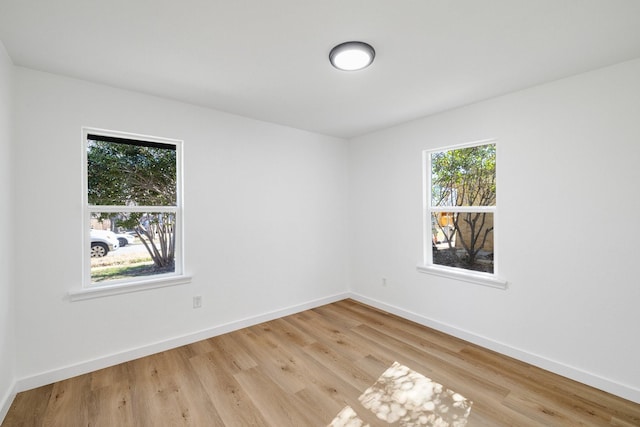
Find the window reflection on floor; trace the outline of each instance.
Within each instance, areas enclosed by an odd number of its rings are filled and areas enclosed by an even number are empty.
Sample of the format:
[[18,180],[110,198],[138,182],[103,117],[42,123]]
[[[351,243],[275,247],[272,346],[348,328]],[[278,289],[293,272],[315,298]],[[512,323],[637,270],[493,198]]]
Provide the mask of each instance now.
[[370,425],[364,423],[364,421],[359,418],[357,414],[350,406],[347,406],[340,411],[340,412],[328,427],[370,427]]
[[[419,426],[462,427],[466,425],[471,408],[472,402],[461,395],[441,385],[401,364],[394,362],[391,367],[383,373],[373,386],[369,387],[359,398],[364,408],[370,410],[381,420],[401,426]],[[347,406],[336,417],[329,426],[333,427],[367,427],[353,408]]]

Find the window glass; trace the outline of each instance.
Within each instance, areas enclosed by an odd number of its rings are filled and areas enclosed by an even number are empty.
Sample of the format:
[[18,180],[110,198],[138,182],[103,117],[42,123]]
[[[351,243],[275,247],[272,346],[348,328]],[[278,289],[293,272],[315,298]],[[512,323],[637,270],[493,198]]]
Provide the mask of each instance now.
[[128,140],[102,137],[111,141],[99,140],[100,136],[89,134],[87,144],[87,163],[88,201],[90,205],[176,205],[177,186],[176,161],[176,149],[174,145],[166,144],[154,144],[140,145],[143,141]]
[[486,212],[468,212],[462,213],[432,212],[432,233],[433,237],[432,254],[432,264],[490,273],[494,273],[494,250],[493,232],[494,214]]
[[496,196],[496,144],[483,145],[435,152],[431,154],[431,184],[432,206],[495,206]]
[[[176,216],[175,212],[93,212],[91,220],[92,228],[90,232],[91,242],[91,264],[90,273],[92,284],[111,280],[132,279],[175,272],[175,220]],[[114,242],[105,242],[110,237]],[[107,247],[111,243],[112,247]]]
[[494,255],[495,251],[494,238],[496,203],[496,143],[491,143],[430,152],[426,158],[429,181],[427,198],[429,202],[427,210],[429,229],[424,232],[431,243],[427,247],[427,264],[485,273],[494,274]]

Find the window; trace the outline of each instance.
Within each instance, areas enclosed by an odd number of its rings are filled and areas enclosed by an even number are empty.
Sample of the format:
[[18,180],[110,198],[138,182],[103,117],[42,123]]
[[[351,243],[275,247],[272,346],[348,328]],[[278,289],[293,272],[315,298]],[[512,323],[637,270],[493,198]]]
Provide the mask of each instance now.
[[422,271],[498,287],[504,287],[506,282],[498,278],[495,260],[496,250],[495,240],[497,187],[496,182],[496,142],[486,141],[445,149],[424,151],[425,189],[424,265],[418,267]]
[[84,213],[85,256],[83,272],[83,291],[70,293],[72,297],[89,293],[102,296],[108,288],[110,294],[174,284],[184,283],[182,253],[182,193],[181,175],[182,141],[92,129],[83,129],[84,181]]

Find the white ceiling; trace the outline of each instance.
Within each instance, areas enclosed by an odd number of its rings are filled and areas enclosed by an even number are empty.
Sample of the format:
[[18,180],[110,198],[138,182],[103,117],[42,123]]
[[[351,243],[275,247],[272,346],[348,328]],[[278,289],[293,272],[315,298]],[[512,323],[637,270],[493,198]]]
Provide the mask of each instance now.
[[[640,57],[640,0],[197,0],[0,0],[0,38],[15,64],[205,106],[253,118],[340,137],[352,137],[426,115],[611,64]],[[340,73],[329,65],[328,54],[333,45],[350,40],[362,40],[374,46],[377,54],[374,64],[364,71]]]

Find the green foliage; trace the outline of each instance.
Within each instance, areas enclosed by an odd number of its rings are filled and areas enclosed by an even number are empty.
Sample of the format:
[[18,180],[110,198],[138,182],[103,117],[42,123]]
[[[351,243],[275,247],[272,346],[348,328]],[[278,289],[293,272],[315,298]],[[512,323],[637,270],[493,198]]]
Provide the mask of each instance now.
[[89,141],[87,150],[88,166],[88,200],[91,205],[130,205],[149,206],[176,205],[176,151],[168,149],[102,141]]
[[432,193],[434,206],[490,206],[495,205],[496,195],[496,152],[495,143],[434,153],[432,155]]

